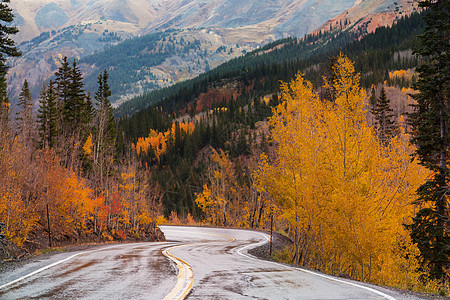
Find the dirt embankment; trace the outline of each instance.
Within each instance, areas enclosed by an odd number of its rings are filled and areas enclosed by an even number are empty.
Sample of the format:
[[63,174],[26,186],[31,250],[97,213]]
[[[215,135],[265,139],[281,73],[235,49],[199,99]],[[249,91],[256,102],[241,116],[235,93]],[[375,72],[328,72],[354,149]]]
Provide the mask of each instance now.
[[[273,232],[272,247],[272,255],[277,252],[281,252],[287,247],[292,245],[292,241],[287,237],[281,234]],[[267,243],[263,245],[249,250],[248,253],[260,259],[272,261],[276,261],[270,254],[270,243]]]
[[7,239],[4,236],[0,235],[0,263],[5,262],[11,261],[12,260],[19,259],[24,256],[26,252],[20,249]]
[[20,249],[7,239],[4,234],[1,233],[4,229],[5,225],[3,222],[0,222],[0,266],[3,262],[11,261],[22,257],[26,254],[26,251]]

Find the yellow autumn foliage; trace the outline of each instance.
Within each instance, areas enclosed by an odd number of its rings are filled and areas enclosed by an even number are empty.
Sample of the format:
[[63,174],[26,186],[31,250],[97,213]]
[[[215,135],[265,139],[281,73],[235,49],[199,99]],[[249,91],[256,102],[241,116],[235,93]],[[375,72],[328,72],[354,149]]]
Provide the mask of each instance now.
[[[176,124],[174,122],[171,128],[165,132],[159,132],[151,129],[148,137],[142,138],[138,138],[137,144],[131,147],[135,148],[138,155],[142,153],[148,154],[151,147],[157,160],[159,160],[160,156],[166,153],[167,149],[167,143],[170,137],[175,135],[176,128]],[[186,123],[179,123],[180,130],[189,135],[193,133],[195,126],[193,122]]]
[[378,141],[374,128],[368,125],[364,108],[365,93],[359,86],[359,75],[355,72],[353,64],[347,57],[340,55],[332,69],[332,82],[325,81],[325,88],[333,88],[336,96],[335,102],[322,102],[310,83],[300,75],[290,82],[281,84],[282,102],[275,110],[270,120],[272,141],[276,146],[276,158],[272,160],[262,154],[259,167],[255,173],[258,189],[269,194],[293,229],[294,246],[293,259],[298,264],[336,275],[345,274],[360,280],[406,287],[417,282],[416,261],[417,248],[412,244],[403,226],[413,215],[414,208],[411,204],[416,190],[429,174],[426,169],[411,160],[412,148],[407,134],[403,131],[386,146]]
[[83,150],[85,155],[89,157],[92,157],[93,142],[92,139],[93,138],[92,133],[91,133],[86,140],[86,141],[83,146]]
[[405,70],[395,70],[397,71],[389,72],[389,78],[392,79],[397,77],[401,77],[406,75],[407,71]]
[[208,183],[204,185],[201,193],[196,194],[196,202],[205,214],[207,223],[218,225],[244,226],[247,222],[247,212],[248,208],[242,196],[242,192],[238,184],[233,164],[230,159],[228,154],[221,150],[217,151],[211,148],[210,165],[207,176],[208,178]]

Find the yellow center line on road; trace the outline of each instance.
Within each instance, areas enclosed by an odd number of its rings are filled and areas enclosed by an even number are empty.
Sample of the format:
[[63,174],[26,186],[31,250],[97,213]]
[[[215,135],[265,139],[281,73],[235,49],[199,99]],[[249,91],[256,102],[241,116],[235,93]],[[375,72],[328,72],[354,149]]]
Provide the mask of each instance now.
[[162,252],[168,258],[175,262],[179,270],[177,284],[168,295],[164,298],[165,300],[174,299],[184,299],[189,293],[192,288],[193,284],[193,274],[192,267],[182,259],[175,256],[169,251],[179,247],[186,246],[182,245],[173,247],[167,249]]
[[[179,270],[177,283],[171,291],[163,300],[180,300],[185,299],[192,289],[193,286],[194,276],[192,268],[187,262],[180,258],[172,254],[171,251],[178,248],[195,245],[207,244],[212,242],[204,242],[202,243],[192,243],[175,246],[165,249],[162,253],[171,260],[175,262]],[[192,233],[202,235],[221,237],[226,238],[230,240],[224,242],[231,242],[235,241],[235,238],[227,236],[222,235],[202,233],[189,231],[165,230],[167,232],[175,232]]]

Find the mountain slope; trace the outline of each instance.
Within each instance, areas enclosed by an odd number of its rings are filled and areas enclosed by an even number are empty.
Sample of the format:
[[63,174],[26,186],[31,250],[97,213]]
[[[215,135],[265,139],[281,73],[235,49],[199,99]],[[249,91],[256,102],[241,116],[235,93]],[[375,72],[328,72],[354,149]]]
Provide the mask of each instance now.
[[418,4],[419,0],[370,0],[366,1],[358,0],[353,7],[324,23],[318,30],[323,31],[339,28],[343,30],[359,30],[362,26],[367,33],[373,33],[378,27],[385,26],[390,26],[399,19],[405,16],[409,16],[411,13],[419,11]]
[[39,35],[43,32],[53,30],[61,30],[70,26],[74,26],[84,24],[91,24],[101,21],[112,30],[119,29],[134,36],[156,20],[157,11],[152,1],[110,0],[44,0],[40,1],[28,0],[22,0],[20,1],[12,1],[11,6],[13,8],[20,31],[14,39],[19,43],[29,40]]
[[[18,93],[23,80],[27,77],[36,98],[42,83],[52,76],[57,67],[61,56],[80,58],[102,51],[106,48],[130,38],[175,29],[174,40],[188,39],[202,41],[197,52],[193,51],[187,59],[178,55],[163,60],[157,69],[146,74],[150,81],[144,80],[127,89],[122,89],[114,98],[123,101],[132,96],[143,92],[147,88],[159,88],[196,75],[229,59],[284,36],[293,35],[302,36],[353,5],[355,0],[335,0],[331,1],[319,0],[250,0],[243,3],[236,0],[187,0],[183,1],[167,0],[94,0],[23,0],[10,3],[16,15],[16,22],[21,32],[15,37],[24,55],[12,61],[12,68],[9,74],[9,84],[13,100]],[[101,72],[97,65],[88,65],[84,70],[87,75]],[[228,49],[215,56],[216,50],[223,47]],[[237,45],[241,48],[238,52],[229,50]],[[204,53],[208,54],[207,59],[197,59]],[[158,77],[155,83],[151,81],[153,77]],[[150,75],[157,72],[160,76]]]
[[[281,37],[290,36],[302,36],[326,22],[322,29],[336,28],[343,23],[342,30],[356,30],[360,28],[370,32],[377,26],[389,24],[405,12],[413,11],[416,1],[372,0],[361,1],[349,0],[251,0],[241,4],[236,0],[187,0],[183,1],[165,0],[121,0],[46,0],[40,1],[24,0],[11,3],[16,15],[16,23],[21,31],[16,38],[24,55],[12,61],[12,68],[9,74],[10,95],[13,101],[17,96],[24,78],[28,79],[34,96],[38,96],[42,84],[53,75],[62,56],[80,59],[86,57],[83,66],[88,90],[94,91],[97,76],[104,68],[111,72],[111,79],[115,81],[112,100],[118,105],[137,95],[194,77],[228,60],[246,53]],[[134,40],[140,47],[141,53],[127,57],[127,66],[98,58],[109,55],[103,50],[131,38],[158,32],[170,32],[170,38],[156,41],[158,47],[147,45],[153,51],[146,51],[142,41]],[[137,63],[148,58],[152,63]],[[385,22],[373,21],[374,15]]]
[[150,1],[142,0],[45,0],[41,1],[27,0],[22,0],[11,4],[15,11],[17,18],[21,20],[18,24],[21,30],[16,39],[19,43],[31,39],[45,31],[52,30],[59,30],[71,26],[83,24],[91,24],[99,21],[106,22],[112,31],[120,25],[122,31],[135,35],[165,29],[200,28],[200,27],[229,28],[245,27],[269,31],[278,37],[289,35],[302,36],[306,33],[318,27],[326,21],[353,6],[355,0],[251,0],[243,2],[236,0],[214,0],[210,1],[198,0],[177,1],[173,0],[154,0]]
[[358,35],[352,32],[347,31],[339,33],[330,32],[322,34],[310,34],[304,40],[290,39],[283,39],[267,45],[262,48],[227,62],[210,71],[190,80],[134,98],[118,107],[115,112],[117,117],[129,116],[137,119],[141,118],[133,115],[156,103],[172,113],[182,109],[191,101],[196,101],[200,95],[209,89],[230,81],[240,80],[247,89],[260,82],[265,82],[258,85],[258,92],[269,94],[278,90],[279,80],[288,81],[298,72],[306,73],[307,78],[319,87],[322,83],[322,78],[320,74],[326,73],[330,58],[342,52],[355,61],[355,66],[362,72],[361,81],[364,87],[369,87],[373,84],[389,80],[388,75],[391,70],[413,68],[417,63],[417,58],[411,55],[411,50],[415,42],[415,36],[423,30],[422,16],[416,13],[402,19],[391,27],[378,28],[375,32],[364,37],[360,40],[354,40]]

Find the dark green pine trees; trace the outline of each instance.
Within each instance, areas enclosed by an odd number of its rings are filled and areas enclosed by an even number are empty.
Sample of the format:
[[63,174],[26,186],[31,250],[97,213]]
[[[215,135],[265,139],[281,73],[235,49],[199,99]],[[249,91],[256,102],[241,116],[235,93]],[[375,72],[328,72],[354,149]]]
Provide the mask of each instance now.
[[57,150],[64,164],[67,168],[77,170],[81,169],[83,152],[82,148],[90,132],[90,128],[92,120],[92,102],[89,96],[85,94],[82,73],[75,59],[71,66],[68,62],[67,57],[64,57],[62,62],[56,73],[56,77],[55,81],[57,94],[57,137]]
[[53,81],[50,81],[49,86],[46,88],[44,87],[41,93],[39,103],[39,107],[37,116],[38,120],[38,131],[40,139],[41,147],[44,148],[46,147],[53,148],[56,146],[56,141],[58,132],[57,127],[58,116],[57,103],[57,95]]
[[[77,64],[75,59],[69,72],[68,77],[69,81],[67,87],[67,93],[64,98],[62,114],[63,114],[63,126],[67,135],[66,137],[71,138],[75,137],[82,133],[83,125],[90,122],[89,116],[85,114],[88,109],[88,103],[85,101],[87,98],[84,92],[84,86],[82,74],[80,69]],[[58,82],[59,86],[62,82]]]
[[[380,97],[374,101],[372,112],[374,116],[375,120],[375,126],[377,130],[379,140],[385,144],[388,144],[396,132],[396,128],[395,123],[392,119],[394,116],[392,108],[390,106],[390,101],[386,94],[384,87],[382,87]],[[370,101],[373,101],[371,96]],[[371,92],[374,93],[374,90]]]
[[9,36],[17,33],[18,29],[13,26],[9,26],[7,25],[13,21],[12,9],[8,5],[10,1],[8,0],[2,0],[0,3],[0,20],[1,24],[0,29],[0,135],[6,132],[9,125],[9,113],[10,103],[7,94],[6,73],[7,75],[8,67],[6,61],[7,56],[20,56],[21,54],[14,42]]
[[23,142],[29,146],[33,144],[34,140],[34,136],[35,130],[33,112],[33,105],[31,93],[29,87],[27,80],[25,80],[21,91],[19,95],[19,103],[18,101],[19,110],[16,115],[16,124],[18,136],[22,139]]
[[41,147],[49,147],[54,148],[59,155],[64,166],[72,170],[81,170],[84,168],[83,151],[83,146],[92,130],[92,120],[94,113],[92,101],[89,94],[85,94],[82,73],[75,59],[71,66],[65,56],[55,74],[55,81],[50,81],[48,87],[44,88],[40,97],[40,104],[38,112],[38,131],[40,138]]
[[374,85],[372,85],[371,94],[370,98],[369,99],[369,103],[371,112],[374,116],[375,107],[376,109],[377,99],[376,90]]
[[429,272],[429,277],[435,279],[448,280],[450,269],[449,261],[450,249],[449,201],[450,197],[449,177],[449,150],[450,77],[450,0],[429,0],[420,2],[421,7],[427,8],[427,13],[424,19],[426,24],[425,33],[419,36],[419,45],[414,52],[422,56],[424,62],[418,69],[420,76],[414,87],[419,92],[415,97],[416,102],[415,110],[410,119],[413,130],[412,142],[417,146],[416,154],[423,165],[434,172],[434,176],[418,189],[418,197],[416,204],[420,207],[412,223],[406,227],[411,231],[411,237],[420,249],[423,269]]
[[63,143],[60,140],[60,136],[63,141],[68,134],[69,133],[65,133],[66,129],[64,125],[64,115],[63,113],[65,105],[67,109],[66,103],[68,102],[69,93],[70,77],[70,69],[71,71],[70,65],[66,57],[64,57],[62,62],[55,74],[56,79],[55,80],[55,89],[57,97],[56,105],[58,114],[57,115],[57,121],[58,129],[57,127],[58,135],[58,143]]

